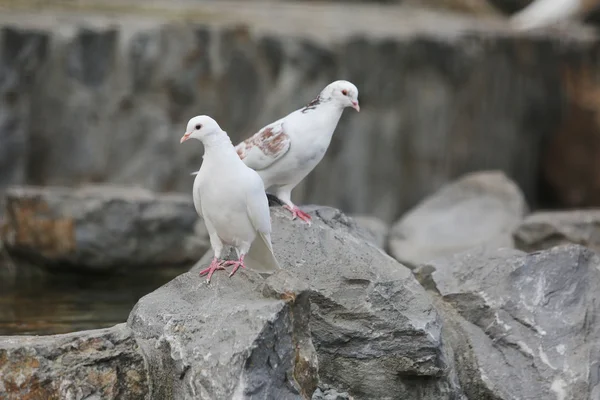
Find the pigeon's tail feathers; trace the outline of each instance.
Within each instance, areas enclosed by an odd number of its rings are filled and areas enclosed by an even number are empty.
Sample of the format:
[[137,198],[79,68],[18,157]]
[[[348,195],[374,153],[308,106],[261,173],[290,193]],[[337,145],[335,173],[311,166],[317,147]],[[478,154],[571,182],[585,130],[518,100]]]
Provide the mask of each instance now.
[[280,268],[279,264],[274,255],[269,234],[258,232],[258,235],[252,244],[244,260],[246,264],[249,268],[261,273],[273,273],[279,270]]

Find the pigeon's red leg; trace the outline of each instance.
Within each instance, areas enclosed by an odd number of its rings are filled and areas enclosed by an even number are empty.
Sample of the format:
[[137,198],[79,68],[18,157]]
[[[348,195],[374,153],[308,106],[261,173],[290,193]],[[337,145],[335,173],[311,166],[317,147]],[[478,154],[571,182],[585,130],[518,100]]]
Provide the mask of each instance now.
[[220,261],[215,257],[214,257],[209,267],[201,271],[200,272],[200,276],[204,276],[204,275],[208,274],[207,281],[207,283],[210,283],[211,278],[213,274],[216,270],[222,270],[226,269],[222,266]]
[[246,268],[244,262],[244,256],[246,256],[242,254],[239,259],[240,260],[235,261],[231,260],[225,262],[224,264],[225,266],[234,265],[234,267],[232,271],[229,275],[231,278],[240,267],[245,268]]
[[309,214],[304,212],[298,208],[297,208],[296,212],[299,218],[304,221],[307,222],[310,226],[312,218]]
[[306,213],[301,210],[296,206],[291,207],[285,204],[284,208],[288,209],[292,214],[292,220],[296,219],[297,217],[299,218],[310,225],[311,223],[311,219],[312,219],[310,215]]

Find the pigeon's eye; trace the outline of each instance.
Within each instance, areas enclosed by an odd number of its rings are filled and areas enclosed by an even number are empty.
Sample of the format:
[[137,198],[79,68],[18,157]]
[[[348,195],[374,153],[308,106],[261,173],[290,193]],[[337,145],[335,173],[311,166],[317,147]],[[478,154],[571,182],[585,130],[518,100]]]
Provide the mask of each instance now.
[[202,126],[201,124],[197,124],[195,127],[196,130],[199,130],[203,127]]
[[343,91],[342,89],[342,93],[345,97],[346,96],[348,95],[348,91],[344,89]]

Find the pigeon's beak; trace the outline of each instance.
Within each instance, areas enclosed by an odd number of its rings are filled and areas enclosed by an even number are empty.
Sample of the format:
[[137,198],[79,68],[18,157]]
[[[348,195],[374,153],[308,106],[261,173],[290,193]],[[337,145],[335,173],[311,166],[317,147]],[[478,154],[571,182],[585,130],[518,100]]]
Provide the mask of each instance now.
[[360,107],[358,101],[352,101],[352,108],[353,108],[358,112],[360,112]]
[[183,136],[180,140],[180,144],[184,142],[190,138],[191,132],[188,132],[183,135]]

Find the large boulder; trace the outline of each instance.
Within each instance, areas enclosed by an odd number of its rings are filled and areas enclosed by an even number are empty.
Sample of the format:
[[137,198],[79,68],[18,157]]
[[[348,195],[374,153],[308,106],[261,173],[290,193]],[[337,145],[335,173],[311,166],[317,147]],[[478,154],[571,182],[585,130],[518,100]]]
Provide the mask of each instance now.
[[224,273],[216,273],[209,284],[195,272],[188,272],[140,300],[133,310],[128,321],[142,350],[149,369],[149,376],[152,383],[150,399],[309,399],[318,383],[317,362],[309,331],[310,309],[309,296],[305,286],[283,271],[273,275],[265,280],[252,271],[241,270],[231,279]]
[[514,249],[492,250],[474,250],[423,265],[417,272],[424,284],[439,295],[437,305],[443,316],[447,340],[454,350],[456,366],[462,387],[468,397],[473,399],[522,400],[555,399],[567,400],[600,399],[600,379],[597,373],[600,359],[600,322],[596,317],[600,311],[597,299],[600,291],[600,258],[594,252],[578,245],[569,245],[529,254]]
[[528,252],[548,249],[555,246],[570,243],[583,245],[595,251],[600,254],[600,210],[571,210],[566,211],[538,212],[528,216],[518,227],[514,233],[515,244],[517,248]]
[[[337,210],[325,207],[309,206],[304,209],[314,217],[311,227],[297,221],[290,221],[289,213],[280,207],[271,208],[275,254],[283,268],[308,286],[311,305],[311,336],[318,355],[320,380],[341,392],[347,392],[356,399],[388,399],[405,398],[414,400],[459,399],[460,390],[454,385],[452,365],[447,360],[447,349],[441,339],[441,322],[429,297],[407,269],[370,242],[370,236],[357,228],[355,222]],[[195,273],[208,264],[213,254],[209,250],[193,269]],[[224,271],[216,274],[225,276]]]
[[91,186],[78,189],[72,189],[56,187],[14,187],[7,191],[5,218],[1,238],[10,255],[32,261],[49,268],[67,268],[92,271],[172,265],[198,260],[208,247],[208,240],[196,235],[198,218],[190,197],[178,194],[158,195],[143,189],[106,186]]
[[111,328],[50,336],[0,336],[0,397],[4,400],[38,400],[61,399],[77,400],[90,399],[117,400],[123,399],[138,400],[145,400],[151,385],[147,379],[146,366],[129,329],[123,323]]
[[500,172],[479,172],[466,175],[457,181],[447,185],[424,200],[396,223],[392,228],[389,245],[390,252],[397,260],[410,267],[414,267],[421,263],[483,245],[492,248],[513,247],[512,233],[521,221],[528,209],[523,195],[517,185]]

